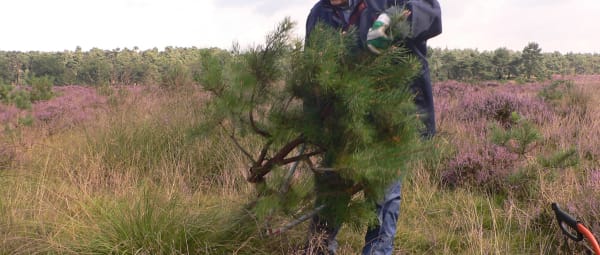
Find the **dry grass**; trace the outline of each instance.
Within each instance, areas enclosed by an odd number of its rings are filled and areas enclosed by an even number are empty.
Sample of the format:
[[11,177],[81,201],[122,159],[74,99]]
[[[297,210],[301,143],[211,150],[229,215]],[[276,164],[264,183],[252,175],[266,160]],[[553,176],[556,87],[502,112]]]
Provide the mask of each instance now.
[[[79,254],[83,253],[208,254],[290,254],[305,244],[307,225],[301,225],[284,235],[275,238],[263,239],[256,235],[257,224],[249,214],[244,213],[243,206],[255,190],[243,179],[248,162],[222,132],[206,137],[193,136],[194,131],[202,120],[202,102],[208,98],[198,90],[168,91],[154,89],[116,90],[108,96],[110,105],[96,112],[92,119],[48,132],[49,124],[17,127],[0,133],[0,254]],[[439,177],[448,160],[468,146],[476,151],[487,131],[487,123],[462,121],[456,111],[463,96],[460,92],[435,100],[447,109],[438,113],[439,134],[431,143],[436,149],[429,157],[416,164],[404,182],[402,211],[396,241],[396,254],[546,254],[559,252],[561,238],[550,208],[550,202],[558,202],[590,224],[600,234],[600,205],[597,201],[600,181],[594,179],[600,169],[600,150],[596,143],[600,138],[600,81],[596,79],[576,80],[576,86],[563,100],[568,114],[556,116],[537,128],[544,138],[518,165],[533,177],[529,184],[535,192],[526,197],[483,192],[475,187],[447,188],[440,184]],[[544,168],[538,162],[537,157],[572,147],[576,148],[579,164],[562,168]],[[344,228],[339,236],[340,254],[357,254],[362,247],[364,231]],[[544,85],[526,86],[515,91],[524,95],[534,95]],[[241,141],[252,148],[252,138]]]

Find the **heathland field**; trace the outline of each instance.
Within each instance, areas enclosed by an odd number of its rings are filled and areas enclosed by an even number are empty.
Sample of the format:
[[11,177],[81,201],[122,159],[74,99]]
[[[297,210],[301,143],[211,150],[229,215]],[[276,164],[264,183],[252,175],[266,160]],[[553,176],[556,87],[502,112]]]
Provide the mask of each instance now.
[[[245,207],[255,191],[245,180],[248,162],[224,132],[204,137],[198,129],[204,118],[203,104],[211,99],[200,87],[164,88],[147,86],[107,87],[55,86],[53,99],[35,102],[27,111],[12,105],[0,105],[0,254],[291,254],[305,243],[307,222],[279,236],[266,237],[256,232],[260,228]],[[596,234],[600,231],[600,76],[555,76],[552,80],[540,83],[502,83],[496,82],[466,83],[447,81],[434,84],[438,134],[430,143],[431,153],[414,165],[404,180],[402,208],[395,245],[397,254],[569,254],[581,252],[579,243],[565,246],[549,204],[556,202],[590,226]],[[357,254],[362,246],[364,229],[343,228],[339,237],[341,254]],[[252,147],[253,139],[241,140],[246,147]]]

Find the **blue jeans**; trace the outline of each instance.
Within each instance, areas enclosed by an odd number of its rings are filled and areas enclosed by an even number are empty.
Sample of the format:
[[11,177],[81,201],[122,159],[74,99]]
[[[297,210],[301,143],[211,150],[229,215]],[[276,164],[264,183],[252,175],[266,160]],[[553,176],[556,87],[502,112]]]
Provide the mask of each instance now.
[[[401,182],[400,180],[390,185],[384,197],[383,201],[377,204],[377,214],[379,225],[369,229],[365,236],[365,244],[362,251],[362,255],[392,255],[394,247],[393,242],[395,237],[397,222],[399,217],[401,200]],[[336,239],[337,234],[339,231],[339,226],[328,225],[317,216],[315,216],[311,224],[311,232],[321,232],[325,234],[325,244],[328,254],[335,254],[338,246]]]
[[396,232],[397,221],[399,217],[401,200],[401,181],[399,180],[391,185],[386,193],[382,202],[377,205],[377,213],[379,225],[367,231],[365,238],[365,245],[362,251],[362,255],[391,255],[393,252],[393,242]]

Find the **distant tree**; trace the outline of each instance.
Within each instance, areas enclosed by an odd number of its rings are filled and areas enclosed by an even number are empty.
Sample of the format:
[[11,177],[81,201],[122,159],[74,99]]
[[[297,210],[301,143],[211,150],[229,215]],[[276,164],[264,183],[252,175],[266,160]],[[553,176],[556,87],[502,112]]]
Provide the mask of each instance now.
[[63,55],[64,55],[65,69],[63,76],[63,83],[64,85],[81,83],[77,79],[78,72],[80,71],[83,57],[83,53],[81,47],[77,46],[75,51],[65,51]]
[[522,53],[520,52],[518,52],[514,54],[514,56],[510,62],[508,72],[509,70],[509,75],[508,79],[513,79],[517,77],[521,76],[522,72],[522,57],[521,59]]
[[154,48],[141,52],[144,71],[143,80],[142,78],[144,84],[155,85],[159,84],[161,73],[159,65],[159,56],[160,52],[157,48]]
[[63,84],[65,71],[66,70],[65,59],[62,53],[36,53],[34,54],[30,54],[30,75],[34,77],[47,77],[51,80],[53,80],[54,84]]
[[84,54],[82,60],[80,69],[77,74],[77,80],[84,84],[93,85],[106,85],[110,84],[110,80],[111,76],[112,66],[111,62],[107,59],[104,51],[97,48],[92,48],[88,53]]
[[9,61],[6,53],[2,52],[0,52],[0,84],[2,84],[4,82],[8,82],[10,79],[9,75],[10,75],[9,65]]
[[492,60],[492,55],[488,52],[484,52],[473,51],[469,52],[470,64],[472,72],[471,80],[491,80],[496,79],[493,71],[494,67]]
[[546,78],[545,71],[543,64],[543,56],[541,52],[542,50],[537,43],[531,42],[524,48],[521,57],[521,63],[524,77],[528,80],[531,80],[532,77],[541,78]]
[[592,74],[600,74],[600,54],[597,54],[597,53],[592,56],[593,62],[592,67],[593,65],[593,69],[591,71]]
[[445,80],[447,79],[447,74],[443,73],[442,69],[444,65],[443,61],[442,60],[442,50],[438,48],[433,48],[429,47],[427,53],[427,57],[429,65],[430,72],[432,80],[436,81]]
[[187,85],[191,85],[193,82],[193,78],[189,66],[191,62],[197,60],[189,54],[186,49],[170,47],[167,47],[160,55],[161,85],[170,88],[183,87]]
[[17,85],[22,85],[25,77],[29,70],[27,65],[29,61],[29,57],[26,53],[18,52],[6,52],[7,68],[8,73],[3,76],[7,77],[7,82]]
[[456,52],[446,50],[441,56],[443,64],[444,65],[440,69],[441,76],[447,78],[445,79],[458,80],[460,75],[460,70],[457,64],[457,56]]
[[568,63],[564,57],[560,52],[556,51],[552,53],[548,53],[544,54],[544,63],[545,67],[550,73],[563,75],[568,74]]
[[509,68],[511,60],[511,52],[506,48],[499,48],[494,51],[492,58],[493,71],[494,71],[496,78],[500,80],[509,79],[510,75]]

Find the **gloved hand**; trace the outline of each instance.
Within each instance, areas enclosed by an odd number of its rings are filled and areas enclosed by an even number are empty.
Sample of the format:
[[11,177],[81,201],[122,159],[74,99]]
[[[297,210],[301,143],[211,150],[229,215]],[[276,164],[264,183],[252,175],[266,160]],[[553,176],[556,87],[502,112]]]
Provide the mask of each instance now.
[[392,42],[392,38],[386,33],[390,25],[390,17],[385,13],[381,13],[378,17],[369,30],[367,34],[367,46],[371,52],[377,54],[381,54],[381,51],[386,49],[390,46]]

